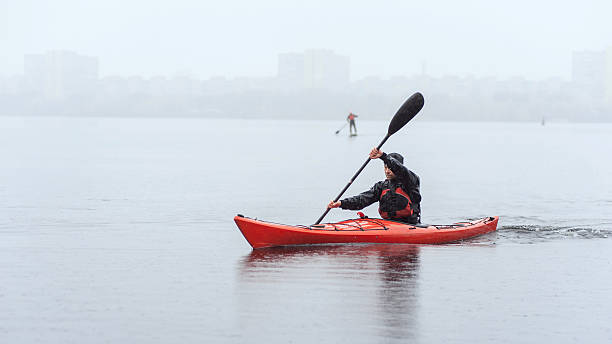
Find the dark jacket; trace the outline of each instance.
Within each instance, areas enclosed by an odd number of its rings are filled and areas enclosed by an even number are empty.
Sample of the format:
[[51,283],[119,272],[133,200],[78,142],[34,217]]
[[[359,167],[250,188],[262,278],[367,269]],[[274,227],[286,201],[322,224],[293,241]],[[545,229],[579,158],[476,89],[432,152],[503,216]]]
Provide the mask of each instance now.
[[[410,197],[414,214],[412,216],[403,218],[392,218],[395,220],[411,223],[420,223],[420,207],[421,197],[419,189],[420,187],[420,181],[418,176],[407,168],[397,160],[384,153],[381,159],[394,174],[396,178],[377,182],[371,189],[358,195],[341,200],[341,208],[351,210],[360,210],[380,200],[383,189],[389,189],[396,190],[399,186]],[[378,204],[381,209],[387,208],[392,205]]]

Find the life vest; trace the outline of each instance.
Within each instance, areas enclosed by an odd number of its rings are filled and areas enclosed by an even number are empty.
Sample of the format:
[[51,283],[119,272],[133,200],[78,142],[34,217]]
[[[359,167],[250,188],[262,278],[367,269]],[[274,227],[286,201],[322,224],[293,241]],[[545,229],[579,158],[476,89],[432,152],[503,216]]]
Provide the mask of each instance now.
[[412,202],[408,194],[403,191],[401,187],[397,187],[395,190],[387,189],[383,189],[379,202],[379,208],[378,210],[381,217],[385,219],[396,218],[403,218],[412,216],[414,212],[411,206]]
[[352,114],[349,114],[348,118],[351,122],[352,121],[355,119],[355,116]]

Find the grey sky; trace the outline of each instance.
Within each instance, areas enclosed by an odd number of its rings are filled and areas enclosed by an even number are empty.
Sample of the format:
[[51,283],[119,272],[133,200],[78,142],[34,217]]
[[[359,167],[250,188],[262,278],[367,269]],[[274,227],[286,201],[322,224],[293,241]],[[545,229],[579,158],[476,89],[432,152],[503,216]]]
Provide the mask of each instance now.
[[330,1],[312,0],[300,2],[277,0],[242,1],[150,0],[93,0],[89,1],[65,0],[44,1],[34,0],[0,0],[0,75],[22,74],[23,54],[62,49],[99,57],[101,76],[116,75],[169,76],[188,73],[201,79],[216,76],[274,76],[276,72],[277,54],[313,48],[326,48],[351,57],[352,79],[373,75],[385,77],[420,73],[424,61],[428,74],[436,76],[451,75],[497,76],[503,78],[522,76],[533,80],[554,76],[570,78],[572,50],[602,50],[612,45],[612,1],[543,1],[445,0],[399,1]]

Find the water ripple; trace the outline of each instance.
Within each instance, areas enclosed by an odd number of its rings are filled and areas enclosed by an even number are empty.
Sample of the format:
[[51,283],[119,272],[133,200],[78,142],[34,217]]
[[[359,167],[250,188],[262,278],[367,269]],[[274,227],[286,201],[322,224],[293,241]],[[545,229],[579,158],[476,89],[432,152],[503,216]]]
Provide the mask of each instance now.
[[612,237],[612,230],[609,224],[602,224],[596,227],[588,226],[573,226],[569,225],[565,226],[527,224],[518,224],[516,225],[505,225],[498,228],[498,239],[506,241],[521,243],[529,243],[565,239],[600,239]]

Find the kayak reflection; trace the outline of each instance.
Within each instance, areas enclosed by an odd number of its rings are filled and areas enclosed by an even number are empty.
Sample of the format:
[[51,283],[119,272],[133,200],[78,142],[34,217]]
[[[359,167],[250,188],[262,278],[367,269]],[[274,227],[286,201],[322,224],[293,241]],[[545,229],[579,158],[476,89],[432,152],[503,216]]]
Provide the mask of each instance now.
[[[302,309],[313,309],[315,313],[306,315],[313,319],[330,317],[330,312],[338,312],[338,316],[343,320],[349,320],[354,331],[354,325],[362,323],[361,330],[371,334],[373,330],[378,333],[378,338],[412,338],[415,331],[418,299],[417,284],[419,265],[419,245],[383,244],[359,244],[357,245],[328,245],[277,247],[253,250],[249,255],[245,256],[239,269],[240,294],[248,292],[252,302],[252,297],[262,297],[261,304],[272,304],[264,300],[269,298],[278,301],[274,304],[281,304],[285,302],[283,296],[292,297],[287,290],[293,290],[299,297],[288,302]],[[330,311],[330,305],[320,307],[320,303],[331,303],[335,308]],[[260,316],[278,316],[278,309],[270,314]],[[248,306],[242,305],[248,308],[243,314],[253,314]],[[324,314],[317,314],[319,308]]]

